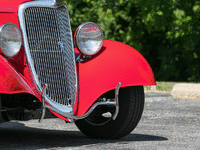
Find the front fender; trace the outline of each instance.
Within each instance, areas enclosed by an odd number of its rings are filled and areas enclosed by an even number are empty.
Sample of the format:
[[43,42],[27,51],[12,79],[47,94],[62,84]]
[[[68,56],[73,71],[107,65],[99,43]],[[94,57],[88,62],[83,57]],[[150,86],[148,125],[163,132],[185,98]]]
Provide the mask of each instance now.
[[4,57],[0,55],[0,93],[8,94],[23,93],[29,93],[37,97],[38,97],[36,93],[32,90],[35,89],[30,85],[28,83],[24,77],[13,68],[10,64]]
[[120,42],[115,41],[105,40],[102,49],[100,53],[88,61],[81,63],[77,64],[78,74],[79,87],[78,94],[78,100],[76,109],[75,114],[79,116],[83,115],[100,96],[106,92],[115,89],[119,82],[121,82],[123,87],[131,86],[148,85],[156,85],[155,80],[153,72],[150,66],[143,56],[137,51],[133,48],[127,45]]

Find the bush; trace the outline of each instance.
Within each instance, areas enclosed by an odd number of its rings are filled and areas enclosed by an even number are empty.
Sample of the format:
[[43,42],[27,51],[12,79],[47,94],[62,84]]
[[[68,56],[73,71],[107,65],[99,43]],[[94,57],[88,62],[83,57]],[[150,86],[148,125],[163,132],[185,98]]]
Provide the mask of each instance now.
[[200,64],[199,60],[200,52],[200,37],[199,33],[200,29],[200,14],[199,16],[200,8],[200,2],[196,0],[143,0],[69,0],[62,0],[67,6],[69,10],[73,32],[82,23],[88,21],[96,22],[100,26],[103,31],[105,39],[117,40],[127,44],[135,48],[143,54],[150,64],[155,74],[156,80],[163,81],[185,81],[200,82]]

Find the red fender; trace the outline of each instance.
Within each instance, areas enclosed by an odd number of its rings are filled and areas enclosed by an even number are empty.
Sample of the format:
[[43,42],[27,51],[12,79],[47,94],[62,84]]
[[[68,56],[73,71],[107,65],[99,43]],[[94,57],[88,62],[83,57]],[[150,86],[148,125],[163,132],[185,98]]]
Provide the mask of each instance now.
[[13,68],[13,67],[4,57],[0,55],[0,93],[8,94],[21,93],[29,93],[37,97],[38,97],[36,93],[32,90],[34,89],[31,85],[27,84],[29,83],[24,76],[23,76]]
[[79,95],[75,113],[75,115],[79,116],[84,115],[94,102],[103,94],[108,91],[115,89],[119,82],[121,82],[123,87],[131,86],[146,85],[156,85],[155,80],[153,72],[150,66],[143,56],[137,51],[133,48],[127,45],[120,42],[115,41],[105,40],[102,49],[100,53],[89,60],[85,62],[77,64],[78,74],[79,88],[78,95]]

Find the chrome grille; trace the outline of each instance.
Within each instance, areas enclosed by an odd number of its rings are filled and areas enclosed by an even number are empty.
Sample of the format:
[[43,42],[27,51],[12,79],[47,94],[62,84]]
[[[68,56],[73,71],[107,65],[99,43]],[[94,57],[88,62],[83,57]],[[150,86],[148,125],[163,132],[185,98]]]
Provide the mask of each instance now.
[[73,44],[70,25],[69,20],[68,13],[67,9],[63,6],[57,8],[39,7],[29,7],[25,9],[24,14],[25,24],[27,37],[31,58],[34,65],[35,72],[37,77],[40,84],[40,89],[46,84],[48,85],[47,92],[47,96],[53,101],[63,105],[73,105],[75,101],[76,97],[76,70]]

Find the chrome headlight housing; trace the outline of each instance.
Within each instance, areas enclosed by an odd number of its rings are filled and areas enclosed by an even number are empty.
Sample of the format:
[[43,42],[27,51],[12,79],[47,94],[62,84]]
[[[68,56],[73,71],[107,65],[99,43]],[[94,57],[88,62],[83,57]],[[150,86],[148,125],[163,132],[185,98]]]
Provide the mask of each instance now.
[[75,33],[75,44],[80,52],[84,54],[85,55],[90,56],[96,54],[101,48],[103,44],[103,34],[101,30],[98,26],[98,25],[92,22],[86,22],[82,24],[77,28],[77,29]]
[[0,28],[0,47],[3,53],[8,57],[12,57],[16,55],[17,55],[21,48],[22,42],[21,32],[20,31],[17,26],[11,23],[5,23],[7,24],[3,24]]

